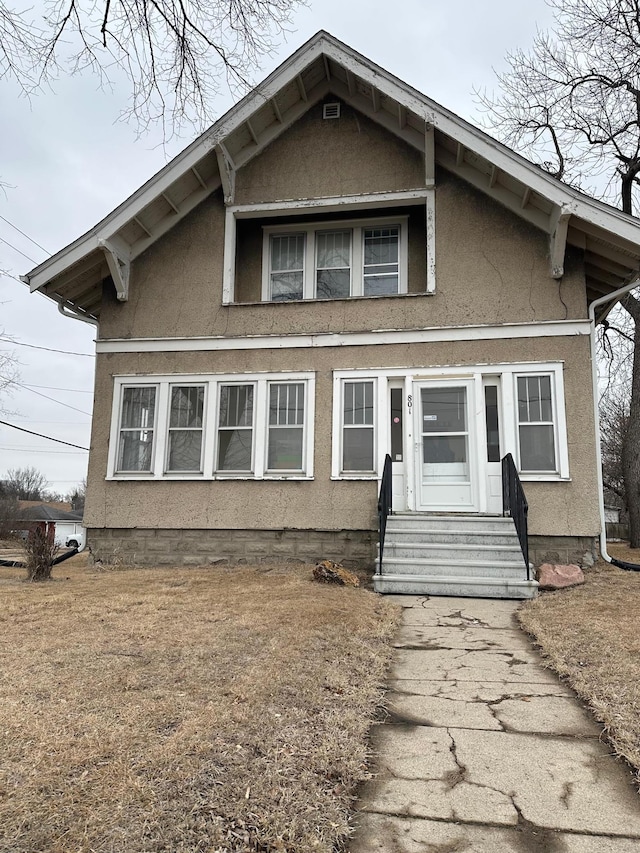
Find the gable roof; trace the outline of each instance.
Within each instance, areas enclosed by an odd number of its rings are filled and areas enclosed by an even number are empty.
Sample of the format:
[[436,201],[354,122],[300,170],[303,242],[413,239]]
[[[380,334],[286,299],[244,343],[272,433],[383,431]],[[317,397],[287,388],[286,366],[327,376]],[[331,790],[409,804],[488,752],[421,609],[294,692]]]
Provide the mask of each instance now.
[[640,267],[640,221],[566,185],[378,66],[326,32],[321,30],[195,141],[96,226],[23,277],[33,291],[40,290],[59,303],[61,312],[92,321],[99,317],[103,282],[111,277],[119,299],[128,299],[128,264],[161,237],[209,195],[222,187],[226,202],[232,201],[235,172],[249,162],[315,104],[328,96],[337,97],[422,152],[433,146],[436,164],[458,176],[550,236],[550,276],[561,278],[566,244],[584,249],[588,299],[593,300],[637,278]]
[[20,509],[19,516],[19,520],[24,521],[46,521],[73,522],[78,523],[82,521],[82,513],[77,511],[66,511],[45,503],[36,503],[36,505]]

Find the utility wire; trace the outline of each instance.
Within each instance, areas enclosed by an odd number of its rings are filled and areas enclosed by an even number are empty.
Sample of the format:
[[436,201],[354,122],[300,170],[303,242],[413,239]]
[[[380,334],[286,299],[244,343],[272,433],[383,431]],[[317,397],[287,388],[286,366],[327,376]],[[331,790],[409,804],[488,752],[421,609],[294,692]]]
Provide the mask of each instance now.
[[0,337],[0,341],[6,342],[12,346],[16,345],[23,346],[35,349],[77,356],[95,358],[95,354],[90,354],[64,350],[40,346],[6,338]]
[[32,388],[39,388],[69,392],[78,393],[92,394],[95,392],[81,389],[74,389],[62,388],[54,386],[49,386],[37,385],[29,383],[24,383],[25,387]]
[[91,417],[91,413],[85,411],[44,394],[15,381],[14,380],[11,384],[35,394],[43,398],[88,416]]
[[68,442],[38,433],[10,423],[0,419],[0,424],[7,426],[32,435],[62,444],[76,448],[80,450],[89,451],[89,448],[87,448]]
[[4,216],[0,215],[0,219],[6,223],[15,230],[47,254],[50,255],[51,253],[40,244],[7,219]]
[[19,254],[31,262],[36,264],[39,263],[23,252],[12,244],[0,236],[0,242],[4,243]]
[[0,446],[0,450],[22,453],[39,453],[61,455],[81,455],[84,451],[77,450],[67,451],[36,449],[24,447],[4,446]]

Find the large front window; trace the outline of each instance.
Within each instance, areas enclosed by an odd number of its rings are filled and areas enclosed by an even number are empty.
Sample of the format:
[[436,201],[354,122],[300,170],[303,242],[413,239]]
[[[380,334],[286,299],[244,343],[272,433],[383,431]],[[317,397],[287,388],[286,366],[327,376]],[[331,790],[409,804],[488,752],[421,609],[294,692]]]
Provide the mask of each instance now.
[[303,299],[335,299],[359,296],[383,296],[407,292],[407,217],[390,222],[377,220],[354,222],[340,222],[338,228],[323,223],[291,228],[277,226],[265,228],[263,295],[264,301],[287,301]]
[[315,378],[313,373],[188,376],[155,376],[153,385],[142,385],[127,377],[116,378],[117,410],[113,413],[109,476],[131,478],[203,479],[232,478],[309,478],[313,476],[313,421]]
[[547,472],[556,470],[555,441],[554,434],[555,430],[554,422],[551,375],[530,375],[517,377],[519,450],[520,454],[520,471],[525,472]]
[[375,445],[374,436],[374,383],[371,379],[367,381],[345,381],[343,385],[342,454],[342,472],[346,473],[361,472],[373,472],[375,467],[374,462]]

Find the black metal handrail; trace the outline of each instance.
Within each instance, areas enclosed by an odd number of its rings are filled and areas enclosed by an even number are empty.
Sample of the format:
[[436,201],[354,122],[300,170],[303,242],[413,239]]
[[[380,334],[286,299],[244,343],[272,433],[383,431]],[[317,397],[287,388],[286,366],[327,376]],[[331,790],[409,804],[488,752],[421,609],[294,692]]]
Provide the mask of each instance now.
[[503,504],[503,516],[509,516],[513,519],[520,544],[527,572],[527,580],[530,580],[530,572],[528,542],[528,505],[513,457],[509,452],[502,458],[502,482]]
[[378,513],[379,539],[379,559],[376,573],[381,573],[382,569],[382,561],[386,529],[387,519],[392,510],[392,460],[390,455],[386,454],[384,463],[377,509]]

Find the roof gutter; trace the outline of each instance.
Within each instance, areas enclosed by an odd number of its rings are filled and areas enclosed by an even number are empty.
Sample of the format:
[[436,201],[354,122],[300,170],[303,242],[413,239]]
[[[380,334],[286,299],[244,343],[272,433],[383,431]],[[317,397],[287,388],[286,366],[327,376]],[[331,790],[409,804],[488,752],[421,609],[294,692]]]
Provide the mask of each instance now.
[[596,326],[595,313],[597,308],[606,303],[617,301],[638,286],[640,282],[636,280],[614,291],[591,302],[588,312],[591,325],[590,336],[595,430],[598,495],[601,527],[600,538],[600,552],[603,559],[607,562],[623,569],[640,571],[640,565],[620,561],[610,555],[607,550],[606,527],[604,507],[601,442],[600,437],[600,424],[598,398],[598,380],[596,354]]

